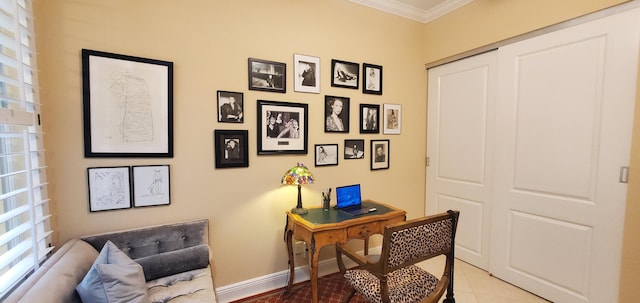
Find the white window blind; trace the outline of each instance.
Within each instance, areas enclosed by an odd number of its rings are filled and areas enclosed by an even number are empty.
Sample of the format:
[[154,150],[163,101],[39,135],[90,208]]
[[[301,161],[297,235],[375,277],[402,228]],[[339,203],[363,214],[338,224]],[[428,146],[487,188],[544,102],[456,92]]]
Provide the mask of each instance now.
[[0,299],[6,295],[10,290],[38,267],[52,249],[49,245],[51,232],[45,167],[42,132],[40,125],[40,107],[38,95],[35,38],[33,29],[31,0],[0,0],[0,7]]

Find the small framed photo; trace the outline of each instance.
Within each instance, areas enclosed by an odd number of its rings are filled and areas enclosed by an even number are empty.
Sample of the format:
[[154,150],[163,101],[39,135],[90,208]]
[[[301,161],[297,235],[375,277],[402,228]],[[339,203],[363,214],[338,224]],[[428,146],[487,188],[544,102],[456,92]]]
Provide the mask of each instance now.
[[218,122],[239,123],[243,123],[243,93],[239,92],[219,91],[217,92]]
[[345,88],[358,89],[359,85],[359,70],[360,68],[358,63],[349,62],[332,59],[331,68],[332,73],[331,84],[332,87],[341,87]]
[[88,177],[89,206],[90,212],[130,208],[131,204],[130,179],[130,166],[120,166],[118,167],[95,167],[87,169]]
[[360,133],[379,133],[380,107],[379,105],[371,104],[360,104]]
[[284,63],[263,60],[252,58],[248,58],[248,68],[249,90],[269,91],[273,92],[286,93],[286,64]]
[[249,167],[248,148],[248,130],[214,130],[214,137],[215,159],[215,168]]
[[84,154],[86,158],[107,157],[136,157],[173,158],[173,63],[171,62],[92,50],[82,49],[83,120],[84,124]]
[[165,205],[170,205],[170,180],[169,165],[145,165],[143,166],[132,166],[133,183],[133,201],[134,207]]
[[299,103],[257,100],[257,143],[259,155],[276,154],[307,154],[308,130],[308,104]]
[[358,139],[352,140],[354,139],[348,140],[350,139],[346,140],[345,139],[344,152],[344,159],[363,159],[364,157],[365,152],[364,145],[364,140]]
[[332,132],[349,133],[349,109],[350,99],[346,97],[329,96],[325,96],[325,132]]
[[383,127],[384,125],[383,132],[385,134],[400,134],[401,132],[402,118],[402,114],[401,105],[395,104],[383,104],[383,110],[384,116]]
[[315,144],[315,166],[327,166],[338,165],[338,144]]
[[320,93],[320,57],[306,56],[307,55],[294,54],[294,75],[295,73],[294,91],[299,92],[316,93]]
[[363,63],[363,93],[370,94],[382,95],[382,66],[365,63]]
[[370,167],[371,170],[387,169],[389,168],[390,146],[390,142],[387,138],[386,140],[370,140],[370,147],[371,153],[370,162],[371,166]]

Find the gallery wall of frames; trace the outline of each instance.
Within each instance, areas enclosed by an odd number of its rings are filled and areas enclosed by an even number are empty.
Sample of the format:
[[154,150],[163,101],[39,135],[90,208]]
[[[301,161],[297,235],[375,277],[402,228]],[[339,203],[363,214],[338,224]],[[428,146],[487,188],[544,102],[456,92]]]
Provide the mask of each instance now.
[[[85,157],[154,158],[173,158],[173,62],[82,49],[84,144]],[[247,58],[248,90],[274,93],[274,98],[256,99],[257,123],[255,148],[258,155],[309,154],[309,115],[322,115],[325,133],[360,134],[363,138],[346,139],[342,142],[330,142],[313,145],[314,165],[318,167],[339,165],[339,160],[363,160],[368,155],[371,171],[390,168],[390,138],[364,140],[368,134],[400,135],[402,126],[402,105],[387,103],[380,104],[362,103],[352,106],[359,111],[351,114],[351,98],[334,94],[324,96],[324,112],[309,112],[309,104],[271,100],[287,92],[287,62],[277,62],[261,58]],[[169,166],[164,164],[146,166],[88,167],[89,207],[90,212],[144,206],[169,205]],[[361,90],[362,94],[383,95],[383,66],[374,64],[331,59],[330,86],[352,90]],[[249,166],[249,129],[214,129],[213,134],[215,169],[244,168]],[[320,57],[293,54],[293,92],[320,94]],[[217,119],[218,123],[244,123],[246,102],[243,91],[217,90]],[[358,119],[358,130],[350,130],[350,119]]]

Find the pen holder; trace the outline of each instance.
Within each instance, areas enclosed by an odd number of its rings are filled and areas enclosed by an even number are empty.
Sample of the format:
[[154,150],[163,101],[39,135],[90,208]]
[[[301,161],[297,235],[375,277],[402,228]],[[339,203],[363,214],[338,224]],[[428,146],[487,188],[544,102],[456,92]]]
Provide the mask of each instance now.
[[323,198],[322,201],[322,206],[324,211],[329,211],[330,207],[330,198]]

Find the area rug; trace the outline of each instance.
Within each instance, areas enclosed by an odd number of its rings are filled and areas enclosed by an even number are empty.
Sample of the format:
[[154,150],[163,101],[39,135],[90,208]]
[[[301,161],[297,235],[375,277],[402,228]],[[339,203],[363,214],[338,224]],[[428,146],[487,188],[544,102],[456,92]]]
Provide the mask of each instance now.
[[[279,289],[247,298],[231,302],[232,303],[300,303],[312,302],[311,295],[311,287],[310,280],[293,285],[291,294],[284,298],[284,288]],[[319,303],[340,303],[348,294],[351,289],[350,285],[346,281],[340,273],[336,273],[318,278],[318,298]],[[366,301],[357,294],[351,299],[350,303],[366,303]]]

